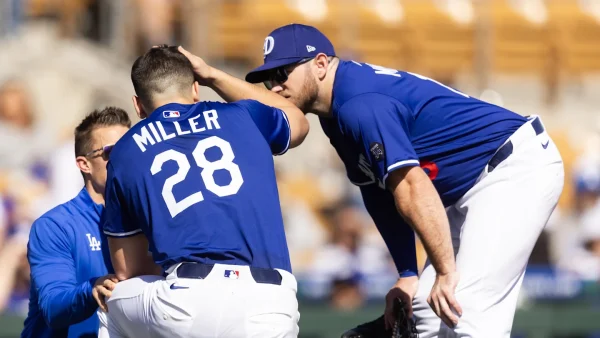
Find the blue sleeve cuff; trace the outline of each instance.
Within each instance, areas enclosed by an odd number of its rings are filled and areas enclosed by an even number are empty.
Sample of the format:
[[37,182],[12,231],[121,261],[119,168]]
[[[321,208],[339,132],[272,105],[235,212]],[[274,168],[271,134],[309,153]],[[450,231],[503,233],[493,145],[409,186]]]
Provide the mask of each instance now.
[[418,273],[414,271],[410,270],[400,271],[399,276],[401,278],[405,278],[409,277],[418,276]]

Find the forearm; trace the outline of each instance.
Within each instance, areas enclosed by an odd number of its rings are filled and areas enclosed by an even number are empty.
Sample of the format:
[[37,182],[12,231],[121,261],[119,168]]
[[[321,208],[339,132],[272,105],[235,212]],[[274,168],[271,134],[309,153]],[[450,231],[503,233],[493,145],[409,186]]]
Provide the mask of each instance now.
[[394,194],[396,205],[398,210],[405,219],[413,228],[420,238],[431,262],[438,274],[445,274],[455,270],[455,263],[453,249],[451,240],[449,224],[445,210],[437,192],[428,177],[424,174],[420,168],[413,168],[407,176],[398,186]]
[[83,321],[90,317],[97,309],[97,304],[92,295],[92,288],[97,278],[93,278],[77,286],[55,286],[50,290],[46,290],[41,293],[39,301],[42,312],[45,320],[52,329],[63,328]]
[[209,81],[209,87],[218,93],[222,98],[228,102],[230,102],[247,99],[251,99],[259,101],[264,104],[279,108],[281,109],[289,107],[292,105],[289,101],[281,96],[266,89],[247,82],[230,75],[216,68],[212,68],[211,77]]
[[208,81],[209,87],[219,94],[222,98],[228,102],[250,99],[258,101],[266,105],[277,108],[283,111],[287,117],[292,134],[290,147],[292,148],[301,144],[309,130],[309,124],[303,112],[292,103],[283,97],[264,88],[249,83],[228,74],[218,69],[212,68],[211,77]]
[[134,236],[122,238],[108,237],[108,245],[110,252],[112,265],[117,279],[121,281],[144,275],[161,275],[162,269],[154,261],[152,255],[148,250],[149,246],[145,235],[140,233]]
[[156,264],[149,258],[146,262],[141,263],[135,267],[130,269],[124,268],[117,270],[115,268],[115,274],[118,280],[121,281],[136,277],[147,275],[156,275],[160,276],[162,273],[162,268]]

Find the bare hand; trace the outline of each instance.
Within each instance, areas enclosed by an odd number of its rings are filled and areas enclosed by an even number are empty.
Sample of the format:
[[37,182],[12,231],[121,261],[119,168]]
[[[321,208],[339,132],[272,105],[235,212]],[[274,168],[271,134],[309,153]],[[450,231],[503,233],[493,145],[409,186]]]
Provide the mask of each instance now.
[[389,330],[393,328],[395,320],[393,309],[393,303],[394,299],[399,298],[404,302],[407,314],[411,318],[413,312],[412,305],[413,299],[417,291],[418,283],[418,277],[416,276],[399,278],[395,285],[391,289],[386,296],[386,306],[384,314],[386,329]]
[[191,63],[193,67],[194,72],[200,85],[207,86],[212,76],[212,72],[213,68],[206,63],[203,59],[187,51],[183,47],[179,46],[178,49],[182,54],[186,56]]
[[445,324],[452,328],[458,324],[458,317],[462,315],[462,309],[456,300],[455,295],[455,290],[459,280],[459,276],[457,272],[445,274],[442,275],[437,274],[436,279],[431,291],[430,295],[427,300],[428,303],[435,313],[439,317],[443,320]]
[[115,275],[111,274],[98,278],[95,283],[92,292],[93,296],[101,310],[108,313],[108,309],[106,305],[106,299],[110,297],[115,287],[118,280]]

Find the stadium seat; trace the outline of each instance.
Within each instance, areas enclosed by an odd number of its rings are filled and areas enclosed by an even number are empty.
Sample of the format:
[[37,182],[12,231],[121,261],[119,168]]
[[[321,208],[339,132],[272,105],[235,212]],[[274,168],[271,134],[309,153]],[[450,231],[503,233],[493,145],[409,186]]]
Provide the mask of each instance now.
[[[401,2],[397,0],[387,1],[388,9],[383,6],[377,8],[375,2],[363,3],[353,7],[350,14],[353,19],[354,24],[352,27],[353,35],[351,47],[348,43],[348,49],[352,51],[352,56],[356,56],[359,61],[375,64],[386,67],[400,69],[409,67],[409,49],[407,43],[407,38],[410,33],[407,28],[403,23],[401,11]],[[381,16],[386,12],[386,17]],[[396,2],[396,4],[389,4],[392,2]]]
[[450,78],[457,72],[472,69],[475,43],[474,26],[473,22],[461,23],[455,19],[443,8],[437,2],[430,0],[412,0],[403,2],[406,15],[407,37],[407,44],[412,49],[411,70],[430,76]]
[[244,21],[248,18],[252,18],[251,25],[247,28],[249,32],[248,41],[252,47],[252,54],[256,56],[252,58],[252,63],[257,64],[262,63],[262,49],[265,37],[273,30],[278,27],[292,23],[297,23],[311,25],[316,27],[326,34],[335,46],[339,46],[338,39],[338,21],[340,8],[336,7],[337,1],[314,0],[306,1],[291,0],[285,1],[259,0],[243,1],[244,11]]
[[262,43],[257,43],[252,46],[253,36],[251,29],[253,22],[252,20],[248,20],[248,16],[245,12],[245,1],[228,1],[220,1],[220,5],[208,5],[215,7],[211,9],[213,17],[211,20],[211,33],[208,38],[211,48],[206,48],[211,57],[217,57],[231,60],[246,61],[261,56]]
[[528,73],[538,73],[547,71],[551,59],[550,36],[547,21],[541,16],[538,22],[512,6],[513,2],[507,0],[493,0],[489,12],[491,16],[491,52],[492,56],[491,67],[494,72],[519,74]]
[[[584,8],[585,1],[571,0],[552,0],[549,2],[550,24],[552,35],[552,40],[557,51],[561,69],[567,74],[574,75],[580,75],[586,73],[600,71],[600,14],[596,12],[596,17],[591,14],[590,8]],[[593,2],[587,2],[589,5]]]

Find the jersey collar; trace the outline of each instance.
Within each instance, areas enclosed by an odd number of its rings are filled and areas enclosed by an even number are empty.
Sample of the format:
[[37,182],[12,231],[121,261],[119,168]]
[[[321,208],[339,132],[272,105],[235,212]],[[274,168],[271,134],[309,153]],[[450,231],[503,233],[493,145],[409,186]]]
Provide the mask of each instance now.
[[[148,118],[152,120],[175,120],[183,115],[189,111],[192,110],[195,104],[169,103],[159,107],[152,112]],[[179,115],[172,115],[175,113]]]
[[104,207],[102,204],[98,204],[93,201],[86,188],[84,186],[80,192],[77,197],[78,203],[82,209],[83,210],[91,210],[89,211],[96,214],[101,217]]

